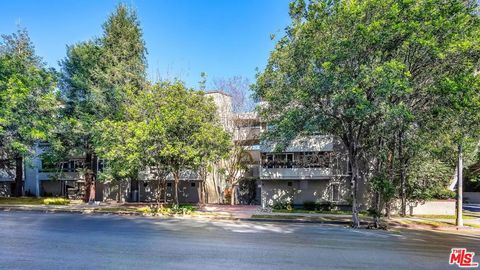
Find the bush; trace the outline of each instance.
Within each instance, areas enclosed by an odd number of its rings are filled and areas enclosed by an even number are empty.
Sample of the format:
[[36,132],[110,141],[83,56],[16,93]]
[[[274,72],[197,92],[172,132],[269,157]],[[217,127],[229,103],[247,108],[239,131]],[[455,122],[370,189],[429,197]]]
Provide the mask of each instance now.
[[286,202],[282,201],[284,202],[276,202],[273,206],[272,208],[276,210],[286,210],[290,211],[293,210],[293,207],[291,203],[290,202]]
[[319,203],[312,201],[305,201],[303,204],[303,209],[309,211],[332,211],[334,205],[332,204],[334,203],[328,202]]
[[158,208],[157,205],[152,205],[149,207],[142,207],[137,209],[137,211],[142,213],[145,214],[159,214],[163,215],[180,214],[190,214],[195,211],[195,207],[191,205],[182,205],[178,206],[174,205],[169,206],[161,205]]
[[334,203],[328,202],[324,202],[326,203],[322,203],[318,204],[317,209],[317,210],[322,211],[332,211],[334,205],[332,204]]
[[184,205],[176,206],[178,205],[173,205],[170,209],[172,214],[190,214],[196,209],[193,206],[189,205]]
[[318,206],[319,206],[316,202],[312,201],[304,201],[303,204],[304,211],[305,210],[313,211],[318,210]]
[[48,205],[67,205],[71,202],[67,199],[63,198],[47,198],[43,199],[43,204]]
[[435,199],[455,199],[456,197],[456,193],[457,192],[446,189],[440,190],[434,190],[431,195],[432,198]]

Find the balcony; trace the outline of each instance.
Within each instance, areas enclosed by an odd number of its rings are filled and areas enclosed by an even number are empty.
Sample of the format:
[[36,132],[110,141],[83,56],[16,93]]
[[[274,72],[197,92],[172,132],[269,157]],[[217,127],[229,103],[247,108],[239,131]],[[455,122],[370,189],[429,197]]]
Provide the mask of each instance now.
[[234,133],[233,139],[236,141],[246,141],[259,140],[261,132],[262,131],[260,127],[240,127],[242,128],[237,128]]
[[328,168],[261,168],[260,178],[266,180],[279,180],[286,179],[284,180],[299,179],[326,179],[332,176],[332,169]]

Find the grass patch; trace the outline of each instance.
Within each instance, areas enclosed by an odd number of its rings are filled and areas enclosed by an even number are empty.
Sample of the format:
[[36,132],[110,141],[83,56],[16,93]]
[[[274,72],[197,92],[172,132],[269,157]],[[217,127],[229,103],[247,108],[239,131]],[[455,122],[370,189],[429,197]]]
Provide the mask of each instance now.
[[[399,223],[407,225],[427,225],[435,227],[450,226],[455,226],[455,222],[446,222],[427,220],[403,220]],[[480,228],[480,224],[473,224],[465,223],[464,225],[469,227],[476,228]]]
[[[339,210],[323,211],[325,210],[314,210],[294,209],[290,210],[282,209],[273,209],[272,212],[275,213],[297,213],[316,214],[325,214],[344,215],[352,215],[352,213],[351,211]],[[359,216],[363,216],[368,215],[365,213],[359,213]]]
[[67,205],[71,202],[70,201],[64,198],[58,197],[46,198],[24,197],[3,197],[1,198],[0,199],[0,205]]
[[434,221],[428,220],[403,220],[399,223],[407,225],[427,225],[435,227],[447,226],[451,226],[452,224],[445,222]]
[[305,216],[295,215],[252,215],[252,218],[270,219],[300,219],[305,218]]
[[[415,215],[411,217],[417,218],[421,218],[438,219],[456,219],[456,216],[454,215]],[[463,219],[476,219],[476,217],[463,214]]]
[[3,197],[1,198],[0,199],[0,205],[42,205],[43,203],[44,198],[26,197]]
[[160,205],[160,208],[155,205],[142,207],[137,208],[136,211],[145,214],[159,214],[163,215],[182,214],[191,214],[195,212],[196,208],[196,207],[190,204],[182,204],[178,206],[176,205]]
[[115,212],[134,212],[138,209],[135,208],[119,207],[107,207],[103,208],[95,208],[94,212],[102,212],[106,213]]
[[48,205],[67,205],[71,202],[67,199],[63,198],[58,197],[60,198],[47,198],[43,199],[43,204]]

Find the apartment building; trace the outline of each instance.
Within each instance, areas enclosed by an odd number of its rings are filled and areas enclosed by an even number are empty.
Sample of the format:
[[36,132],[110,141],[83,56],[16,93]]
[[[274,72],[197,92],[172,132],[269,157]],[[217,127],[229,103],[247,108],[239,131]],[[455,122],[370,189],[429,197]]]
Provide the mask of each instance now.
[[275,143],[264,142],[260,147],[261,163],[260,175],[262,194],[262,205],[268,205],[272,206],[278,203],[296,205],[301,205],[307,202],[314,202],[319,204],[326,203],[331,203],[337,205],[348,205],[350,196],[349,189],[348,161],[341,143],[331,136],[319,135],[297,138],[291,142],[285,149],[280,152],[275,151],[276,147]]
[[[242,147],[249,156],[246,171],[241,175],[242,179],[236,187],[236,203],[245,204],[257,204],[273,206],[279,203],[300,205],[306,202],[331,203],[338,205],[349,205],[349,186],[348,163],[342,144],[330,136],[318,135],[295,139],[281,152],[277,151],[275,143],[260,140],[261,136],[268,128],[267,124],[259,118],[256,112],[232,112],[232,96],[218,91],[205,94],[214,100],[221,125],[230,133],[235,144]],[[39,144],[36,147],[36,156],[25,167],[25,194],[35,196],[60,196],[81,198],[84,193],[84,179],[83,170],[85,161],[83,156],[74,157],[54,166],[45,163],[40,157],[49,145]],[[153,168],[146,168],[139,176],[137,181],[109,183],[96,182],[96,201],[111,200],[130,201],[137,202],[154,201],[162,189],[162,200],[173,201],[173,177],[167,176],[166,187],[160,187]],[[182,173],[179,188],[179,202],[196,203],[202,200],[206,203],[225,203],[226,193],[228,186],[222,169],[223,161],[218,161],[209,171],[204,182],[197,171],[186,171]],[[12,176],[1,175],[0,183],[5,183],[0,191],[8,194],[8,184],[13,180]],[[102,160],[97,160],[97,170],[101,172],[106,163]]]

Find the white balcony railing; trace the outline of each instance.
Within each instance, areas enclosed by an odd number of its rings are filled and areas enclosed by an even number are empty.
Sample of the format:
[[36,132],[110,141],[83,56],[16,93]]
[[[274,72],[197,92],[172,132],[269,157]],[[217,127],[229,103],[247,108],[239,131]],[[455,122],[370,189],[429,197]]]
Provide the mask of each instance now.
[[261,168],[261,173],[260,178],[263,179],[280,179],[278,180],[285,179],[323,179],[328,178],[332,176],[332,170],[329,168]]

